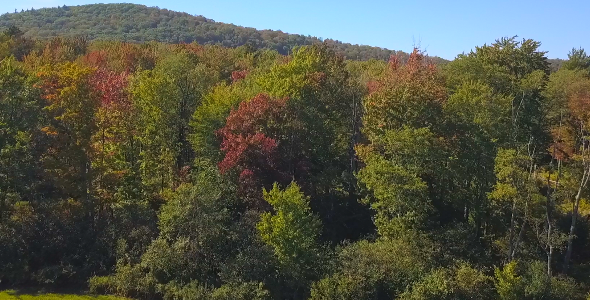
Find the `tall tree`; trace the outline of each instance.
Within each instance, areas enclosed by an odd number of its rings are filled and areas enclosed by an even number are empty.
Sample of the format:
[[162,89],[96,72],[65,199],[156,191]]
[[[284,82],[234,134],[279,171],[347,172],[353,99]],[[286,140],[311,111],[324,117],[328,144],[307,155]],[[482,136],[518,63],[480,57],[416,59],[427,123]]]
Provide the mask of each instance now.
[[437,136],[442,115],[442,106],[446,99],[445,89],[434,67],[426,62],[423,54],[415,50],[407,64],[401,65],[395,57],[390,61],[390,69],[379,83],[379,88],[364,99],[365,113],[363,120],[363,129],[370,144],[357,146],[357,152],[365,166],[358,174],[358,179],[372,191],[373,195],[370,199],[371,207],[378,213],[375,221],[381,236],[396,237],[410,229],[419,229],[424,226],[435,205],[443,203],[436,203],[429,191],[435,183],[444,163],[444,145]]
[[97,95],[90,85],[90,79],[93,73],[92,69],[72,63],[65,63],[56,65],[42,67],[37,74],[39,81],[38,85],[42,90],[42,96],[47,103],[48,119],[42,130],[47,136],[48,150],[43,157],[43,162],[46,175],[53,181],[61,197],[71,197],[88,205],[92,205],[92,180],[94,175],[91,164],[91,159],[94,154],[92,150],[92,136],[97,130],[95,116],[99,102]]
[[260,222],[256,225],[263,241],[271,247],[280,264],[280,272],[287,282],[288,287],[293,293],[287,298],[298,299],[306,294],[311,280],[319,278],[323,264],[323,250],[318,241],[320,232],[321,222],[311,211],[308,198],[304,196],[297,184],[293,182],[282,192],[276,183],[270,191],[264,191],[264,199],[274,208],[274,213],[265,213],[261,215]]

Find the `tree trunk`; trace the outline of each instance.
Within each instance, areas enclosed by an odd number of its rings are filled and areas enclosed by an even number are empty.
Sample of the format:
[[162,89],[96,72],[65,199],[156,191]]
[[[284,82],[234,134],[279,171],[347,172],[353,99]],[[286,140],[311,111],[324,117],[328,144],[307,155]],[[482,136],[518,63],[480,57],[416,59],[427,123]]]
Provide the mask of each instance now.
[[547,189],[548,187],[547,194],[546,212],[547,232],[547,241],[546,241],[548,248],[547,253],[546,251],[547,257],[547,275],[551,278],[551,270],[552,256],[553,248],[551,240],[552,228],[551,212],[552,206],[552,193],[550,185],[550,181],[551,171],[547,178]]
[[584,186],[585,187],[588,180],[588,171],[589,170],[585,169],[573,204],[572,215],[572,219],[569,233],[568,238],[568,244],[564,264],[564,274],[566,274],[568,270],[571,257],[573,249],[573,242],[575,229],[577,218],[579,208],[579,204],[581,197]]
[[510,258],[510,261],[514,260],[517,250],[521,240],[522,240],[526,226],[527,218],[528,200],[525,204],[525,217],[524,215],[522,226],[516,241],[514,243]]
[[513,200],[512,204],[512,208],[510,224],[509,233],[509,246],[508,257],[508,261],[511,261],[512,254],[514,250],[513,245],[513,235],[515,223],[515,217],[516,211],[515,213],[516,207],[516,200]]

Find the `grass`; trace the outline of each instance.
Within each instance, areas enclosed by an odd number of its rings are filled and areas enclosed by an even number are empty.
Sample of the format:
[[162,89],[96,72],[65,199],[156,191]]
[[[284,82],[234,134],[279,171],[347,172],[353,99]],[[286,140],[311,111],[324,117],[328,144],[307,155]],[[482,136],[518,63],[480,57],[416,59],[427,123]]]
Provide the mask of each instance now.
[[64,294],[42,293],[21,293],[20,291],[10,290],[0,291],[0,300],[63,300],[61,299],[68,300],[129,300],[126,298],[111,296],[101,296],[78,294]]

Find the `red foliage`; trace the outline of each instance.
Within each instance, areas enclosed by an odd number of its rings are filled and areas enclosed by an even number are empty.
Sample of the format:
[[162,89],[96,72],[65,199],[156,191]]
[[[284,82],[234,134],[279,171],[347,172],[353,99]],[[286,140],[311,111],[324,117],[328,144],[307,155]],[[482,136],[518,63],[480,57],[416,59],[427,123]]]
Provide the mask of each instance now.
[[254,174],[251,170],[247,169],[245,169],[241,172],[240,177],[240,179],[245,179],[253,176]]
[[422,52],[418,49],[414,48],[407,61],[403,64],[402,57],[395,55],[391,55],[389,62],[389,69],[385,77],[377,82],[369,83],[369,89],[371,93],[385,89],[390,89],[392,85],[411,84],[424,87],[431,93],[438,102],[444,102],[446,99],[447,91],[441,83],[437,74],[436,65]]
[[575,118],[581,122],[584,122],[590,118],[590,85],[580,84],[575,87],[575,91],[569,97],[568,105],[570,110]]
[[553,136],[553,141],[550,145],[548,150],[555,159],[562,160],[567,160],[573,156],[574,152],[575,142],[571,134],[565,129],[554,128],[551,132],[552,138]]
[[399,55],[393,55],[393,53],[390,57],[389,62],[389,66],[392,70],[396,70],[401,64],[401,60]]
[[244,70],[240,71],[233,71],[231,77],[232,77],[232,81],[235,82],[244,79],[247,75],[249,73],[248,70]]
[[114,43],[104,49],[91,52],[86,55],[82,58],[82,62],[89,66],[101,69],[107,69],[119,72],[133,73],[139,69],[150,69],[155,66],[156,54],[154,50],[149,47],[145,46],[127,43]]
[[366,83],[368,84],[367,85],[368,93],[371,94],[380,89],[381,85],[378,81],[370,81]]
[[46,100],[47,100],[51,103],[57,100],[57,96],[60,88],[59,79],[48,72],[43,71],[36,74],[36,76],[41,80],[35,84],[35,87],[41,89],[42,93],[41,97]]
[[106,68],[107,66],[107,55],[106,51],[102,50],[98,51],[94,51],[86,55],[82,58],[82,61],[86,64],[93,67],[100,68]]
[[233,110],[227,118],[225,127],[216,132],[222,139],[221,149],[226,155],[218,165],[222,174],[230,170],[235,170],[239,175],[239,193],[246,203],[256,209],[265,210],[269,208],[262,199],[261,188],[270,186],[275,181],[281,181],[284,176],[280,169],[280,162],[281,156],[278,150],[279,142],[279,130],[276,126],[284,123],[286,99],[272,99],[264,94],[259,94],[251,100],[242,102],[237,110]]
[[307,78],[309,79],[311,84],[316,87],[319,87],[325,82],[326,78],[326,74],[323,72],[313,72],[315,73],[307,74]]
[[407,62],[403,63],[403,58],[398,55],[391,55],[389,61],[389,66],[390,70],[395,71],[403,66],[408,73],[412,74],[420,71],[426,69],[431,72],[434,72],[436,69],[436,65],[421,51],[417,48],[414,48],[413,52],[410,55]]
[[274,166],[273,156],[278,144],[275,138],[267,136],[269,129],[268,124],[281,118],[281,114],[285,107],[286,99],[270,99],[266,94],[259,94],[251,100],[242,102],[237,110],[232,111],[228,117],[225,126],[216,133],[222,138],[221,150],[225,153],[225,157],[219,164],[220,171],[225,172],[233,168],[238,167],[243,170],[249,169],[251,173],[256,169]]
[[128,73],[126,72],[120,74],[101,68],[94,73],[90,80],[90,84],[93,90],[97,91],[99,93],[102,107],[109,107],[113,105],[126,107],[130,104],[126,90],[128,83]]

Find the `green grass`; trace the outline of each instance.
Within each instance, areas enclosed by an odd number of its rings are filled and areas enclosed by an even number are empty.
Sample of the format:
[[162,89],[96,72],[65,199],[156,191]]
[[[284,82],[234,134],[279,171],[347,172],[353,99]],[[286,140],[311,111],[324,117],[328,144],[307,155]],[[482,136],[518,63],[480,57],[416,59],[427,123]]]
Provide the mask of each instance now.
[[118,297],[112,296],[100,296],[77,294],[64,294],[42,293],[23,293],[13,290],[8,290],[0,292],[0,300],[56,300],[60,299],[71,300],[128,300],[125,298]]

